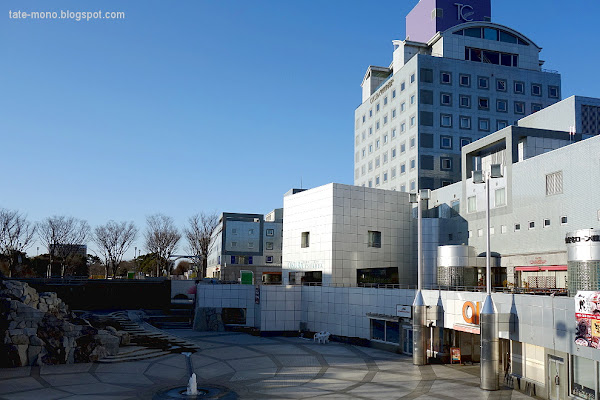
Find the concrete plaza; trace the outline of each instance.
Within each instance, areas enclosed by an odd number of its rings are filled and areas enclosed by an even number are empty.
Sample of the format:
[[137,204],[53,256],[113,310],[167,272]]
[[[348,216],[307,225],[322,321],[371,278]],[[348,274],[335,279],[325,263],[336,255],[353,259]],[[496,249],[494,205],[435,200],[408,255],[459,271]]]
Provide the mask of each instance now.
[[[167,333],[195,342],[201,350],[191,356],[200,385],[204,382],[228,387],[237,393],[240,399],[455,399],[525,399],[530,397],[507,388],[496,392],[487,392],[479,389],[479,366],[441,365],[413,366],[409,357],[380,350],[337,343],[317,344],[308,339],[277,337],[256,337],[240,333],[195,332],[190,330],[174,330]],[[0,369],[0,399],[13,400],[24,399],[151,399],[158,390],[179,385],[186,386],[188,377],[185,356],[174,354],[151,359],[110,364],[98,363]]]

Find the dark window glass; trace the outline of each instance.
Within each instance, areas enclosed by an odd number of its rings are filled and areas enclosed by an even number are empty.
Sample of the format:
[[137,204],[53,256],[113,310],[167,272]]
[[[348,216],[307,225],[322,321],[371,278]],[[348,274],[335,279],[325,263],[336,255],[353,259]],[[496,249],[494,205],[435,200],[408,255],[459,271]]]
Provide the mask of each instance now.
[[464,35],[466,36],[478,38],[481,38],[481,28],[477,27],[478,28],[469,28],[464,30]]

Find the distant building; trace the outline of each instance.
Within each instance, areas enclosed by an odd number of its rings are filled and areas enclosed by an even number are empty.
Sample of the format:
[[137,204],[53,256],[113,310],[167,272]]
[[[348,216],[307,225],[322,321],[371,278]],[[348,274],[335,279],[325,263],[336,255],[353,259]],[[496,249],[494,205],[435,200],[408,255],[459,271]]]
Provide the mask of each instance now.
[[213,235],[213,243],[207,258],[207,277],[219,279],[223,281],[237,281],[240,277],[240,271],[244,270],[253,271],[255,283],[279,283],[281,279],[283,209],[276,209],[266,215],[260,214],[223,213],[220,218],[219,223]]
[[[540,47],[525,35],[506,26],[491,22],[491,0],[465,0],[458,3],[439,0],[421,0],[406,17],[406,40],[393,40],[394,47],[392,61],[388,66],[369,66],[362,81],[362,104],[355,110],[354,151],[354,185],[411,192],[421,189],[436,189],[461,180],[460,154],[462,147],[491,133],[513,124],[519,119],[536,112],[561,100],[561,76],[556,72],[542,69],[544,61],[539,59]],[[597,107],[590,109],[586,106],[581,108],[583,115],[598,116]],[[597,122],[590,131],[598,130]],[[581,127],[586,124],[582,118]]]
[[87,245],[79,244],[52,244],[49,246],[49,250],[53,257],[58,257],[75,256],[87,257]]

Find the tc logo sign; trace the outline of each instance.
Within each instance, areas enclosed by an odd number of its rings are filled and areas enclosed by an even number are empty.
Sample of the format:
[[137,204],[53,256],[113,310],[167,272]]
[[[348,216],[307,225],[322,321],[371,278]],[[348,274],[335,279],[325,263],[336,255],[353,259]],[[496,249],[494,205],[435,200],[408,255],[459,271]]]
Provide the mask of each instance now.
[[480,303],[476,302],[474,305],[472,301],[468,301],[463,304],[462,313],[463,318],[466,323],[473,324],[479,324]]
[[474,15],[473,6],[464,4],[458,3],[453,4],[458,7],[457,8],[457,18],[464,21],[469,22],[473,21],[472,15],[473,16]]

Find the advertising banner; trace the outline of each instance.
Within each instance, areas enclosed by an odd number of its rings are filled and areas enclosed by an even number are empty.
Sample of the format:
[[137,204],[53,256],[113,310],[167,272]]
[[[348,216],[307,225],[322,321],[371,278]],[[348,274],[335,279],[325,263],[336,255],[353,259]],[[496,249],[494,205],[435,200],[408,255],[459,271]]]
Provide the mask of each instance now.
[[575,344],[581,346],[600,348],[600,292],[596,291],[578,291],[574,298],[575,302],[576,334]]

